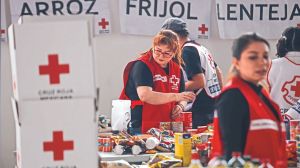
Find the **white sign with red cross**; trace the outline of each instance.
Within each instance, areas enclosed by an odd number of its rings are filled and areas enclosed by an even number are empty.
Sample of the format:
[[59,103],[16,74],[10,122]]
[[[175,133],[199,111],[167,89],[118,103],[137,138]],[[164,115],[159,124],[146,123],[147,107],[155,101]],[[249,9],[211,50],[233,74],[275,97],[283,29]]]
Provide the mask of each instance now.
[[46,168],[50,167],[87,168],[98,168],[97,147],[96,128],[94,100],[93,98],[86,98],[84,99],[61,100],[43,101],[19,101],[17,111],[14,111],[14,114],[19,114],[19,117],[15,117],[17,127],[17,143],[18,149],[17,153],[19,165],[24,168]]
[[18,18],[21,16],[94,16],[94,30],[96,35],[111,33],[111,23],[109,5],[109,0],[57,0],[53,1],[49,0],[10,0],[11,6],[12,23],[17,23]]
[[95,97],[95,91],[94,58],[92,54],[92,50],[87,21],[46,22],[38,23],[39,22],[20,24],[13,24],[9,29],[9,33],[10,39],[9,44],[11,56],[14,91],[15,98],[18,100],[44,100],[67,99],[77,97]]
[[187,28],[189,29],[190,37],[194,39],[207,39],[210,37],[211,27],[211,8],[212,0],[186,0],[182,1],[174,0],[163,1],[151,0],[144,1],[124,0],[119,0],[119,7],[121,31],[123,33],[139,35],[148,35],[152,36],[156,34],[161,28],[164,21],[168,18],[175,17],[183,19],[187,24]]

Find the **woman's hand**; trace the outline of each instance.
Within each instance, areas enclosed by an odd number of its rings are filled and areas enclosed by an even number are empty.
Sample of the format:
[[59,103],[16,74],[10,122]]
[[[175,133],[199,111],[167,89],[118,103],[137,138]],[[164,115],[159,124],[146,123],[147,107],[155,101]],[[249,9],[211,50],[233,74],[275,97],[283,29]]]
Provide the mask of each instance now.
[[173,109],[171,115],[171,119],[173,120],[179,117],[181,112],[183,112],[183,107],[184,109],[183,105],[179,104],[177,104]]
[[176,96],[176,102],[184,101],[189,102],[195,101],[193,100],[197,97],[196,96],[194,92],[180,92],[182,93],[177,93]]

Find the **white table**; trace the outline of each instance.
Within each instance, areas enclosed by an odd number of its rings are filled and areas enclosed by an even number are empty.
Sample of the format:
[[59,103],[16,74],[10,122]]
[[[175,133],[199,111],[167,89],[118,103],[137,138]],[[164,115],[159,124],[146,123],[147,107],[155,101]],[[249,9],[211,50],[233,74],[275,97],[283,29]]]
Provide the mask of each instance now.
[[[102,161],[111,161],[120,160],[124,160],[130,163],[144,162],[148,162],[153,155],[154,157],[154,154],[145,154],[135,155],[129,154],[121,155],[117,155],[113,152],[98,152],[99,156],[100,156]],[[161,153],[165,155],[174,157],[174,153]]]

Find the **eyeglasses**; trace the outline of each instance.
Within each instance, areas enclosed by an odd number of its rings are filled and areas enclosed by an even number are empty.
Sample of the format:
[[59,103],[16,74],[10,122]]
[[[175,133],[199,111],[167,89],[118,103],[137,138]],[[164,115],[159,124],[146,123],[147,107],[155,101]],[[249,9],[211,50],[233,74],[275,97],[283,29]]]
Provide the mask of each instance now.
[[155,49],[154,50],[154,54],[159,55],[163,55],[165,57],[169,58],[173,56],[173,53],[171,52],[162,52],[161,50]]

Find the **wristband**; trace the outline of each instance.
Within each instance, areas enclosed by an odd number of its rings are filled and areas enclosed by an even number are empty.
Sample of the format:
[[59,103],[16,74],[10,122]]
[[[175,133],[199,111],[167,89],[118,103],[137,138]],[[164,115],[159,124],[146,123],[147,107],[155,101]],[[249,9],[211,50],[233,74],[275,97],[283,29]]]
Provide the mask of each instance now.
[[176,104],[182,109],[180,110],[184,111],[184,106],[181,104]]

